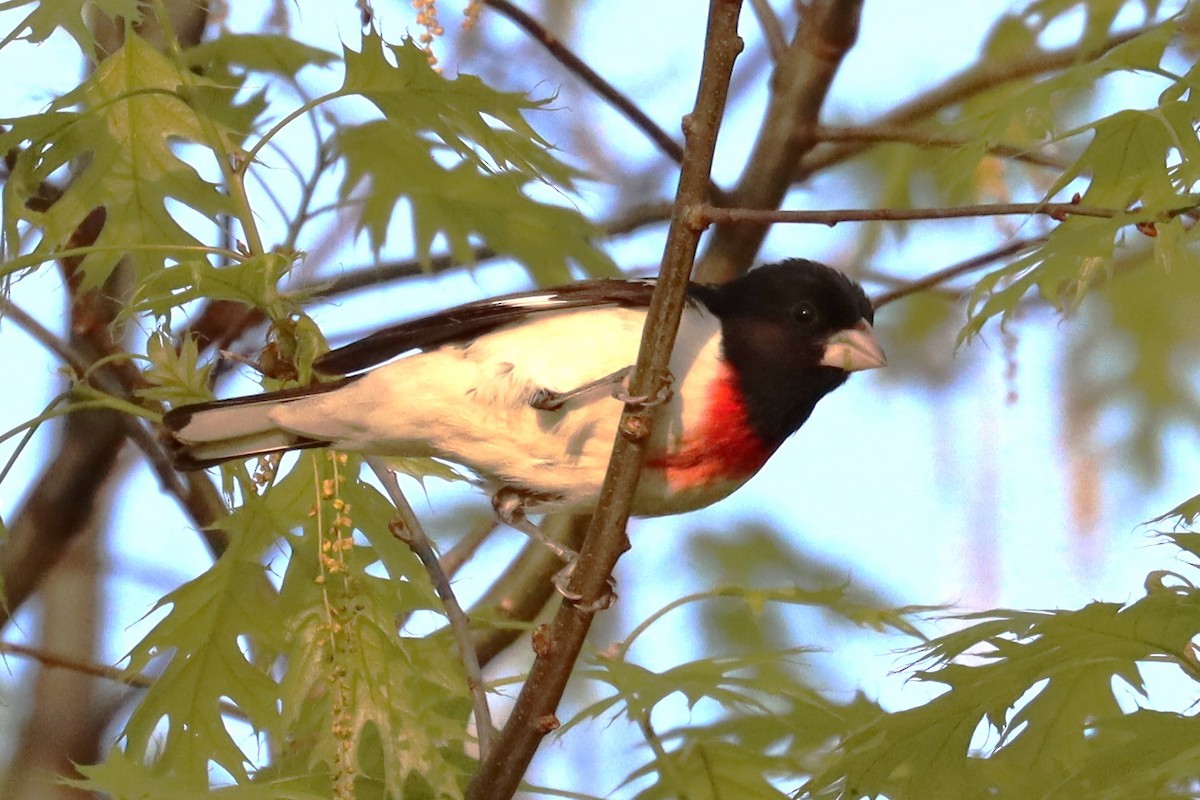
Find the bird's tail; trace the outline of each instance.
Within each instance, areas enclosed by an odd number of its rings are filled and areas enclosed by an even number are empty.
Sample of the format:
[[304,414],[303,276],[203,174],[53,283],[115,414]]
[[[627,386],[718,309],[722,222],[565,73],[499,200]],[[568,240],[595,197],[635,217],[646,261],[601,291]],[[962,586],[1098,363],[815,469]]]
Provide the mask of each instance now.
[[259,395],[185,405],[170,410],[163,417],[164,425],[173,437],[172,457],[176,468],[183,470],[199,470],[229,461],[289,450],[325,446],[331,442],[305,437],[279,428],[270,417],[271,412],[282,404],[300,402],[314,394],[342,388],[350,379],[272,392]]

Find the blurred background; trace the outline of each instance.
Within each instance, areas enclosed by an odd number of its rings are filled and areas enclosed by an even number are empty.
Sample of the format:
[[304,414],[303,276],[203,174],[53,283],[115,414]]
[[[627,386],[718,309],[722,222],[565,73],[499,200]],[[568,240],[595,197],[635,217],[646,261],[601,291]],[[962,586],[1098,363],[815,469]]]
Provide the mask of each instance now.
[[[725,583],[848,588],[857,596],[892,605],[947,605],[955,609],[1076,607],[1096,598],[1120,602],[1139,594],[1147,571],[1172,568],[1173,552],[1155,543],[1148,521],[1196,493],[1199,456],[1196,358],[1168,354],[1160,302],[1197,288],[1190,276],[1173,276],[1158,298],[1121,286],[1121,274],[1067,317],[1031,299],[1014,318],[959,346],[971,276],[883,307],[876,322],[890,367],[853,377],[748,485],[727,500],[700,513],[631,523],[632,550],[619,563],[620,603],[599,618],[590,640],[600,650],[672,600]],[[485,7],[470,29],[462,29],[462,2],[437,5],[445,31],[430,44],[444,74],[474,73],[494,87],[549,100],[528,122],[584,175],[575,194],[545,193],[615,231],[601,245],[625,273],[655,274],[667,226],[659,207],[674,195],[677,167],[641,133],[502,13]],[[3,638],[103,664],[117,664],[154,618],[146,616],[160,596],[210,565],[209,551],[136,452],[126,447],[91,533],[77,541],[35,598],[16,612]],[[397,279],[370,280],[371,270],[413,258],[408,219],[399,213],[378,256],[359,229],[354,205],[338,207],[337,167],[315,187],[312,208],[329,207],[300,230],[295,245],[309,254],[289,285],[310,286],[347,274],[368,275],[366,288],[327,295],[308,309],[334,345],[378,326],[458,303],[537,285],[539,276],[503,258]],[[980,60],[1008,16],[1027,10],[1026,3],[926,1],[922,3],[866,2],[857,43],[840,67],[820,118],[826,126],[876,126],[891,110],[931,94]],[[692,107],[705,27],[705,2],[526,2],[521,7],[678,141],[681,116]],[[1035,163],[988,157],[954,174],[952,153],[889,143],[822,169],[790,191],[783,208],[878,208],[1040,200],[1060,172]],[[1048,229],[1053,221],[1015,216],[951,221],[774,226],[755,261],[801,256],[829,263],[860,279],[873,295]],[[766,611],[759,623],[770,639],[815,650],[798,659],[823,691],[849,700],[858,691],[892,709],[915,705],[928,695],[899,672],[912,639],[839,625],[820,612]],[[70,674],[84,688],[52,689],[35,662],[9,655],[0,674],[0,763],[11,764],[32,737],[55,735],[54,724],[99,732],[106,747],[133,689]],[[738,61],[713,175],[720,186],[736,183],[761,125],[773,61],[769,40],[748,2],[740,25],[746,47]],[[599,793],[614,790],[636,760],[637,733],[601,718],[590,736],[548,742],[536,762],[532,782]],[[358,47],[362,11],[353,5],[244,2],[211,7],[210,31],[280,31],[327,51]],[[55,96],[77,84],[85,68],[74,42],[61,31],[40,44],[14,43],[0,50],[0,117],[37,113]],[[638,641],[637,662],[659,669],[735,645],[746,629],[745,612],[703,602],[672,612]],[[263,155],[251,196],[265,239],[282,241],[302,188],[295,175],[317,160],[318,124],[292,124]],[[0,429],[35,417],[65,386],[57,360],[14,324],[0,326],[0,374],[7,376]],[[404,485],[434,537],[445,546],[490,515],[488,500],[460,484],[431,479]],[[1059,99],[1054,129],[1154,102],[1163,79],[1144,73],[1113,78]],[[56,445],[56,423],[43,425],[11,462],[0,484],[0,515],[10,524]],[[66,294],[59,272],[49,267],[11,284],[11,300],[64,336]],[[524,543],[520,534],[501,528],[455,580],[464,600],[472,600]],[[275,116],[340,84],[336,70],[309,69],[267,91]],[[1089,18],[1082,2],[1042,29],[1035,45],[1047,51],[1074,46]],[[373,6],[375,24],[389,42],[424,32],[409,4],[384,2]],[[523,642],[488,667],[492,677],[516,673],[529,661]],[[1126,3],[1114,20],[1113,31],[1133,30],[1149,21],[1144,3]],[[245,368],[217,385],[220,397],[256,391],[253,373]],[[562,718],[596,698],[598,686],[575,681]],[[1083,145],[1069,138],[1038,151],[1064,162]],[[797,28],[793,3],[772,2],[786,37]],[[52,721],[35,712],[49,691],[68,703]],[[230,349],[250,355],[262,346],[262,329],[253,329]],[[702,721],[712,710],[678,701],[678,720]],[[0,11],[0,30],[9,31],[28,11]],[[949,124],[969,110],[950,102],[937,114]],[[149,322],[129,334],[130,348],[142,348]],[[0,459],[17,454],[18,435],[0,444]],[[1175,12],[1181,3],[1161,3],[1154,18]]]

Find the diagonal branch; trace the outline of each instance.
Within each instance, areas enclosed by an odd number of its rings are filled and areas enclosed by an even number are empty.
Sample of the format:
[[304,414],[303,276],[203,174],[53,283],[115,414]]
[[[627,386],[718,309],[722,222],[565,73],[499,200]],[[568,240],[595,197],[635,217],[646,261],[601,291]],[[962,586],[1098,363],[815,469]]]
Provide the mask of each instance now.
[[761,28],[773,61],[778,62],[786,56],[788,45],[779,19],[776,15],[768,0],[750,0],[750,4]]
[[[515,792],[542,738],[558,725],[555,712],[601,599],[609,593],[608,582],[619,555],[629,546],[624,531],[640,474],[644,444],[652,426],[652,408],[627,404],[622,416],[602,492],[568,590],[583,599],[580,604],[565,602],[560,606],[491,758],[484,760],[468,789],[469,799],[508,798]],[[670,354],[683,308],[686,288],[702,227],[694,224],[694,207],[706,200],[714,150],[733,66],[743,44],[736,33],[741,0],[711,0],[701,76],[694,111],[684,120],[685,154],[659,282],[655,288],[629,390],[635,396],[653,396],[665,383]]]
[[[950,136],[903,125],[876,125],[872,126],[819,126],[816,136],[819,141],[830,143],[843,143],[850,142],[867,144],[886,143],[905,143],[928,148],[959,148],[968,144],[969,140],[963,137]],[[987,152],[996,157],[1015,160],[1038,166],[1065,171],[1069,166],[1067,162],[1034,149],[1002,144],[993,144],[987,148]]]
[[[1078,45],[1070,45],[1054,50],[1039,50],[1026,58],[996,63],[984,63],[967,69],[941,84],[886,113],[874,122],[873,126],[904,126],[928,118],[940,110],[957,104],[981,92],[1011,82],[1061,69],[1082,61],[1091,61],[1159,25],[1155,23],[1113,35],[1091,51],[1082,51]],[[795,181],[800,182],[823,169],[846,160],[868,148],[868,142],[847,142],[840,145],[808,152],[800,160],[793,175]]]
[[872,298],[872,306],[877,309],[908,296],[940,286],[953,279],[983,268],[995,262],[1015,255],[1045,242],[1047,237],[1032,237],[1016,240],[973,257],[936,271],[916,280],[905,282]]
[[99,664],[92,661],[14,642],[0,641],[0,654],[17,656],[32,659],[46,667],[69,670],[82,674],[140,688],[149,688],[153,683],[153,677],[131,673],[118,667]]
[[680,163],[683,157],[683,147],[645,114],[634,101],[614,87],[533,17],[506,0],[484,0],[484,4],[501,14],[527,33],[549,51],[552,56],[593,91],[624,116],[649,139],[673,162]]
[[[484,0],[485,4],[502,14],[533,37],[549,51],[551,55],[621,114],[654,143],[656,147],[674,163],[681,163],[684,149],[665,131],[655,123],[627,96],[609,83],[532,17],[506,0]],[[727,200],[725,192],[710,181],[709,191],[714,202],[722,203]]]
[[471,638],[468,620],[452,589],[449,578],[439,562],[433,546],[402,491],[394,472],[378,457],[366,457],[366,462],[377,477],[391,500],[397,515],[392,534],[406,543],[424,566],[441,601],[450,627],[458,647],[472,697],[481,758],[486,759],[491,749],[494,731],[479,662]]

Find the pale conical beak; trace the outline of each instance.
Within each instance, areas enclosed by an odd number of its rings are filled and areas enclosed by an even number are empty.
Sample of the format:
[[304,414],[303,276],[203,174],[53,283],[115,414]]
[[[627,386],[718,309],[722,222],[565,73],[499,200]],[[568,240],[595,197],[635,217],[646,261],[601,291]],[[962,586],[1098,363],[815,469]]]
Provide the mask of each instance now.
[[871,325],[864,318],[853,328],[840,331],[829,338],[820,364],[850,372],[884,367],[887,363],[885,355],[876,339]]

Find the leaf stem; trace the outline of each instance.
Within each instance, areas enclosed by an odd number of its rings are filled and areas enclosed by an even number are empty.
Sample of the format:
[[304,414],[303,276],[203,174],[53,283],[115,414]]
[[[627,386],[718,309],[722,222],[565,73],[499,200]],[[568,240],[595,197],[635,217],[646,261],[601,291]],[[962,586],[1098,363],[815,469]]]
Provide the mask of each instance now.
[[[251,255],[262,255],[266,252],[245,187],[245,169],[248,159],[238,162],[239,148],[235,147],[226,133],[218,128],[210,118],[193,110],[196,120],[202,129],[224,179],[246,240],[246,246]],[[192,90],[196,85],[196,77],[193,72],[182,65],[182,48],[173,28],[163,0],[153,0],[154,13],[161,29],[169,51],[173,57],[181,84]]]
[[246,261],[246,255],[224,248],[195,245],[182,246],[157,244],[124,244],[120,245],[91,245],[46,252],[37,251],[5,261],[0,267],[0,277],[5,277],[19,271],[50,261],[86,256],[93,253],[163,252],[168,254],[191,253],[210,255],[219,255],[237,261]]

